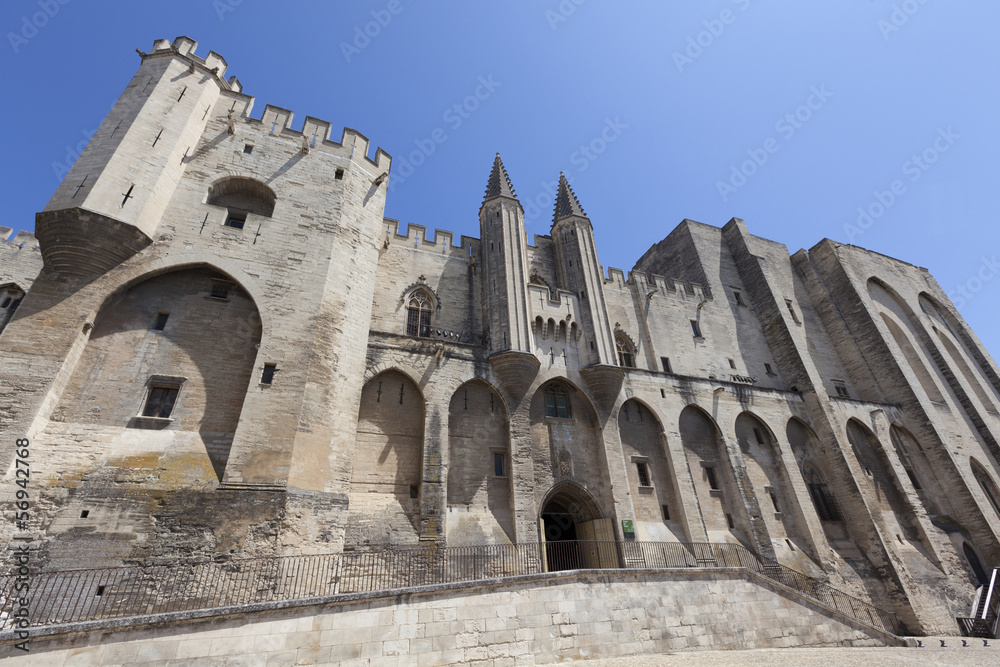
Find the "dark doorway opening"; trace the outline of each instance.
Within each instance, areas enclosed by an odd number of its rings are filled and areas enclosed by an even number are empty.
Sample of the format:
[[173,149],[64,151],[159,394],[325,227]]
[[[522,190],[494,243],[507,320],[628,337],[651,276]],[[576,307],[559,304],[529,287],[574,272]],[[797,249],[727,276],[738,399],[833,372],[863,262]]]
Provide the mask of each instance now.
[[964,554],[972,569],[977,579],[981,585],[986,585],[990,578],[985,568],[977,555],[968,542],[963,542],[963,548]]
[[546,553],[549,571],[556,571],[585,568],[585,560],[578,541],[577,522],[575,516],[567,511],[565,507],[556,500],[552,500],[544,508],[541,516],[545,535]]

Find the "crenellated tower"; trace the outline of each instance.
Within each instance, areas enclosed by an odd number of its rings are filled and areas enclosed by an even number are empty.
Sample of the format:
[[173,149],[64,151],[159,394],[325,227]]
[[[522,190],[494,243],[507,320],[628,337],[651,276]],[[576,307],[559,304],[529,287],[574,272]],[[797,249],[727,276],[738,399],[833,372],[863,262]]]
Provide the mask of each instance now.
[[36,232],[46,266],[60,273],[85,277],[101,274],[148,246],[191,156],[212,116],[212,109],[223,91],[241,91],[237,78],[223,79],[228,63],[213,51],[203,59],[193,54],[197,42],[182,36],[172,42],[157,40],[151,53],[138,52],[142,59],[139,69],[41,213],[36,215]]
[[498,153],[495,158],[480,213],[483,305],[486,320],[484,330],[488,334],[491,363],[512,395],[527,387],[541,364],[533,354],[528,305],[527,246],[523,211]]

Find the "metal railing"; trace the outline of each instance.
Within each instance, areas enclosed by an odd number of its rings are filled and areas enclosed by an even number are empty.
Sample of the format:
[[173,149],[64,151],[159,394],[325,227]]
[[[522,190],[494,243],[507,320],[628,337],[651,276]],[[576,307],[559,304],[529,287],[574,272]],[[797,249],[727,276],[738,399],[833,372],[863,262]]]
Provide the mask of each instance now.
[[960,617],[956,618],[963,636],[986,638],[997,638],[998,625],[1000,625],[1000,568],[994,568],[991,573],[989,582],[980,589],[972,618]]
[[13,574],[0,577],[0,631],[14,628],[19,621],[12,614],[27,593],[32,627],[184,611],[205,610],[251,604],[298,600],[346,594],[375,592],[425,585],[476,581],[565,570],[612,569],[744,568],[793,589],[840,612],[896,635],[901,627],[895,615],[773,561],[762,559],[739,544],[591,541],[567,541],[561,542],[427,548],[241,559],[184,564],[120,567],[32,573],[29,578],[30,591],[14,590],[20,579]]

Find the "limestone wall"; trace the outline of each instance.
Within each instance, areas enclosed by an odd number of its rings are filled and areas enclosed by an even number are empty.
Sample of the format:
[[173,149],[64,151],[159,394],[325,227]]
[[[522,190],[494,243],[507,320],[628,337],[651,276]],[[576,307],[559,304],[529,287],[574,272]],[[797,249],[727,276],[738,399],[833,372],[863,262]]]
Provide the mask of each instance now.
[[33,639],[30,654],[13,653],[12,646],[2,646],[0,664],[67,666],[144,664],[151,667],[182,662],[190,667],[226,664],[273,665],[313,664],[388,665],[432,665],[464,663],[490,665],[532,665],[571,660],[690,650],[816,646],[876,646],[897,644],[897,640],[801,598],[783,588],[734,569],[694,573],[612,573],[533,577],[528,581],[469,587],[456,586],[374,599],[254,613],[227,619],[161,623],[152,629],[95,631],[72,636]]

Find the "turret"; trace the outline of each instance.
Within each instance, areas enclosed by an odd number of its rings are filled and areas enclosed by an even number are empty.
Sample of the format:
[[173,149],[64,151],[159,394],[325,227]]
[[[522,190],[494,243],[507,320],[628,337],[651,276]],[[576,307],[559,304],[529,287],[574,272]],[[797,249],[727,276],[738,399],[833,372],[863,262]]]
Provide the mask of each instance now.
[[523,211],[498,153],[490,175],[483,203],[480,209],[482,284],[485,325],[484,330],[488,333],[491,361],[506,388],[514,395],[527,387],[541,364],[533,354],[532,343],[533,339],[528,316],[527,244]]
[[43,211],[36,216],[36,232],[46,266],[61,273],[82,276],[93,276],[107,271],[150,244],[165,209],[206,126],[221,90],[240,90],[235,77],[226,82],[223,78],[227,65],[221,56],[211,52],[203,59],[193,54],[197,42],[182,36],[172,43],[159,39],[150,53],[139,52],[142,64]]
[[603,287],[603,272],[598,259],[591,223],[564,175],[560,174],[559,186],[555,204],[551,234],[555,245],[558,286],[579,295],[581,327],[587,343],[585,353],[590,365],[601,364],[616,364],[616,358]]

